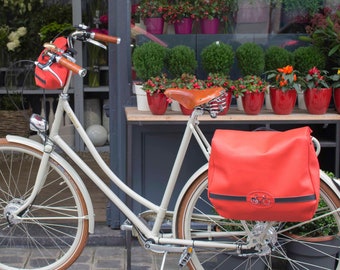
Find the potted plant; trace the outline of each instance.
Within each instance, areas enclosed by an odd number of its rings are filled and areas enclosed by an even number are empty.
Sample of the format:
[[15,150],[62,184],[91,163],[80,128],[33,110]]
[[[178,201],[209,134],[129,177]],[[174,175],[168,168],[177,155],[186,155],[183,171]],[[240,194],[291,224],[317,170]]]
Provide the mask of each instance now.
[[194,74],[196,68],[198,64],[197,63],[196,57],[195,55],[195,51],[189,47],[184,45],[178,45],[168,50],[166,55],[165,58],[165,66],[173,78],[180,78],[183,73],[192,74]]
[[[312,220],[296,227],[297,223],[291,222],[286,223],[283,229],[287,238],[287,244],[285,245],[287,249],[287,254],[290,259],[292,259],[292,264],[289,269],[318,269],[322,268],[327,269],[334,269],[337,264],[340,241],[338,236],[339,236],[338,226],[334,215],[329,215],[321,217],[324,214],[330,212],[329,206],[324,199],[320,197],[318,208],[315,215]],[[335,175],[330,172],[325,173],[332,179]],[[299,266],[303,268],[295,268]]]
[[308,112],[312,114],[322,114],[326,113],[330,103],[332,95],[332,89],[327,81],[329,81],[328,72],[324,70],[320,70],[316,67],[312,67],[308,72],[304,79],[305,80],[304,89],[304,98],[306,106]]
[[[161,75],[162,71],[164,67],[164,61],[167,49],[159,44],[150,41],[136,47],[133,52],[132,56],[132,60],[133,66],[136,72],[137,77],[144,82],[148,80],[149,78],[154,77]],[[147,111],[150,110],[147,103],[146,92],[142,88],[142,84],[136,82],[134,86],[137,98],[137,106],[138,110]]]
[[[265,70],[275,70],[278,68],[294,63],[294,60],[292,52],[291,52],[286,49],[285,48],[274,45],[269,47],[265,50]],[[268,110],[272,110],[272,107],[270,101],[269,93],[268,91],[265,95],[265,103],[266,107]],[[303,95],[302,93],[300,99],[301,97],[303,101]],[[298,102],[299,105],[303,103]],[[299,99],[299,94],[298,97]]]
[[340,113],[340,68],[338,68],[337,71],[337,73],[330,76],[330,77],[333,82],[332,86],[333,90],[333,96],[335,108],[338,113]]
[[310,24],[306,27],[306,31],[309,35],[301,37],[302,40],[310,42],[326,55],[329,67],[336,67],[340,66],[340,42],[339,40],[340,30],[339,26],[340,22],[340,5],[338,5],[335,10],[330,8],[324,8],[322,11],[315,14],[310,21]]
[[227,22],[235,11],[237,10],[237,0],[196,0],[195,5],[198,9],[198,17],[200,20],[201,29],[201,33],[206,34],[214,34],[218,33],[219,23],[222,22]]
[[259,45],[255,43],[251,42],[246,42],[239,46],[236,50],[236,57],[242,76],[252,75],[256,75],[259,76],[264,72],[265,64],[265,56],[263,48]]
[[144,22],[147,31],[152,34],[163,34],[164,20],[163,16],[166,10],[167,5],[167,1],[165,0],[141,0],[137,8],[137,12],[136,12]]
[[[177,77],[172,80],[169,85],[169,88],[183,88],[191,90],[198,90],[206,88],[206,84],[204,80],[201,80],[196,77],[196,75],[185,73],[184,73],[179,77]],[[181,104],[178,106],[180,107],[180,111],[185,115],[190,115],[194,109],[190,109],[185,107]]]
[[267,91],[267,84],[261,77],[254,75],[248,75],[243,77],[242,77],[237,80],[233,81],[232,86],[232,91],[236,97],[241,97],[243,108],[246,114],[255,115],[259,114],[262,108],[264,101],[264,96]]
[[294,68],[298,71],[303,74],[306,74],[311,68],[316,67],[322,70],[326,68],[326,60],[327,60],[325,56],[320,50],[320,49],[315,46],[308,46],[306,47],[300,47],[293,51],[294,62],[295,64]]
[[301,92],[301,78],[296,74],[298,73],[291,65],[287,65],[287,66],[266,72],[267,79],[270,84],[270,97],[271,103],[274,113],[283,115],[291,113],[295,105],[297,96],[297,92]]
[[229,76],[225,73],[209,73],[205,83],[207,88],[216,87],[223,87],[225,90],[225,101],[223,100],[219,103],[225,103],[225,108],[218,114],[221,115],[226,115],[229,110],[232,99],[232,95],[233,95],[232,91],[230,91],[230,80]]
[[175,33],[178,34],[191,34],[192,30],[193,22],[197,17],[197,10],[193,3],[189,1],[183,1],[179,0],[179,1],[173,4],[170,4],[167,8],[163,16],[166,22],[167,22],[174,25]]
[[231,68],[234,62],[235,54],[233,49],[230,45],[220,41],[216,41],[203,49],[200,54],[202,67],[207,73],[220,73],[229,74]]
[[168,105],[168,100],[164,93],[164,92],[167,88],[168,84],[168,80],[165,73],[160,76],[152,77],[143,83],[143,89],[147,94],[147,99],[150,110],[153,114],[157,115],[161,115],[165,113],[167,109]]

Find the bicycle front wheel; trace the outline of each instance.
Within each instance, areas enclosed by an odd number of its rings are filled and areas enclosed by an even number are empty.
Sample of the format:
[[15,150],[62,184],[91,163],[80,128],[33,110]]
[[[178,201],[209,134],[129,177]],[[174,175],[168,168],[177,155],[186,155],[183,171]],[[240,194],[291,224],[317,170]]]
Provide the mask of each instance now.
[[[320,203],[315,216],[325,215],[323,226],[315,227],[315,219],[302,223],[276,222],[246,221],[226,219],[216,214],[207,196],[208,173],[206,171],[194,181],[183,197],[177,211],[175,229],[178,238],[223,243],[229,244],[234,247],[222,248],[202,248],[195,246],[191,259],[188,263],[189,268],[199,270],[207,269],[211,270],[216,269],[273,269],[277,270],[286,269],[336,269],[339,264],[339,244],[340,218],[338,209],[340,205],[339,198],[322,180],[320,190]],[[317,243],[310,241],[312,236],[324,233],[326,231],[331,232],[330,241]],[[297,249],[307,248],[309,255],[308,260],[300,259],[291,248],[298,245]],[[296,237],[289,233],[294,228],[303,228],[305,232],[303,236]],[[255,243],[253,249],[242,250],[242,244]],[[321,261],[323,255],[330,261],[328,265]]]
[[11,218],[11,213],[18,209],[32,192],[42,155],[40,151],[25,145],[12,143],[0,138],[0,269],[67,269],[78,257],[85,246],[88,236],[88,229],[87,208],[83,197],[77,185],[70,174],[66,171],[64,167],[55,160],[50,157],[46,180],[32,204],[20,214],[18,218]]

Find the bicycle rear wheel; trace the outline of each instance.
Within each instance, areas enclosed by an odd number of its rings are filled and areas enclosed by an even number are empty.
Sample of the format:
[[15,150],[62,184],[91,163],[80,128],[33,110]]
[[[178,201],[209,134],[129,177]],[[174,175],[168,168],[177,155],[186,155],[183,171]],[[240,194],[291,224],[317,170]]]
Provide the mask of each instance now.
[[[333,211],[340,207],[339,197],[321,180],[320,199],[324,204],[320,203],[316,215],[320,215],[333,212],[325,217],[325,225],[312,229],[313,221],[309,221],[305,224],[276,222],[270,225],[269,231],[265,230],[268,223],[263,222],[232,220],[223,218],[217,215],[207,196],[207,171],[194,181],[183,197],[177,211],[175,230],[178,238],[195,240],[216,241],[232,244],[236,247],[232,249],[218,248],[200,248],[196,246],[188,265],[190,269],[243,269],[309,269],[335,269],[340,264],[339,259],[339,243],[340,220],[339,211]],[[316,244],[301,236],[297,238],[288,233],[294,227],[305,227],[304,237],[311,237],[322,231],[331,230],[334,235],[331,242]],[[301,245],[314,251],[307,260],[300,259],[290,250],[291,246]],[[264,241],[259,243],[252,249],[241,251],[241,245],[255,240],[263,231],[267,232],[264,237]],[[331,261],[329,267],[320,262],[320,257],[326,255]],[[333,253],[328,250],[322,250],[325,246],[335,249]],[[248,233],[245,228],[249,229]]]
[[4,139],[0,139],[0,269],[67,269],[78,257],[85,246],[88,236],[88,228],[87,209],[84,199],[72,177],[56,160],[50,158],[46,181],[34,201],[21,215],[19,219],[10,219],[10,213],[16,210],[32,192],[42,154],[41,152],[28,146],[8,142]]

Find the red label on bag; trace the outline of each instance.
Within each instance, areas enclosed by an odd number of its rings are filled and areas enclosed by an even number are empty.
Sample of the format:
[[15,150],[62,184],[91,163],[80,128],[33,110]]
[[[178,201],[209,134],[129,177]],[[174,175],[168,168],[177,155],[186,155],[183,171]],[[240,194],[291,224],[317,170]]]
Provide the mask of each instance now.
[[247,196],[247,202],[248,202],[253,206],[263,208],[267,208],[272,207],[275,202],[273,196],[267,193],[261,192],[253,192]]

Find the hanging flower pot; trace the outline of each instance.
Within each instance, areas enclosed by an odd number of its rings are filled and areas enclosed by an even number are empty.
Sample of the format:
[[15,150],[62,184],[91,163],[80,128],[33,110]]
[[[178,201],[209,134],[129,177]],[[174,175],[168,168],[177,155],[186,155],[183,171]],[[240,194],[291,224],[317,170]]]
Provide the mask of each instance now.
[[201,32],[203,34],[217,34],[218,32],[219,24],[219,20],[218,18],[215,18],[211,19],[202,19],[200,20]]
[[322,114],[326,113],[330,103],[332,95],[332,88],[313,88],[309,89],[306,89],[304,93],[304,97],[305,103],[307,110],[310,114]]
[[192,30],[193,20],[190,18],[183,18],[181,21],[177,22],[174,23],[174,27],[176,35],[177,34],[191,34]]
[[335,108],[338,113],[340,113],[340,88],[334,88],[333,92],[334,90],[333,96]]
[[245,92],[243,96],[242,97],[242,102],[243,108],[245,113],[249,115],[255,115],[259,114],[263,106],[264,102],[264,92]]
[[157,115],[162,115],[166,112],[168,105],[168,100],[164,93],[158,92],[160,93],[156,93],[156,92],[151,95],[148,91],[147,93],[147,99],[150,110],[152,114]]
[[297,94],[296,90],[294,89],[283,91],[279,88],[270,87],[270,97],[272,108],[275,114],[283,115],[287,115],[290,114],[293,110],[296,102]]
[[146,27],[147,32],[148,32],[151,34],[163,34],[164,23],[164,19],[160,17],[161,18],[146,18],[144,19],[144,23]]

